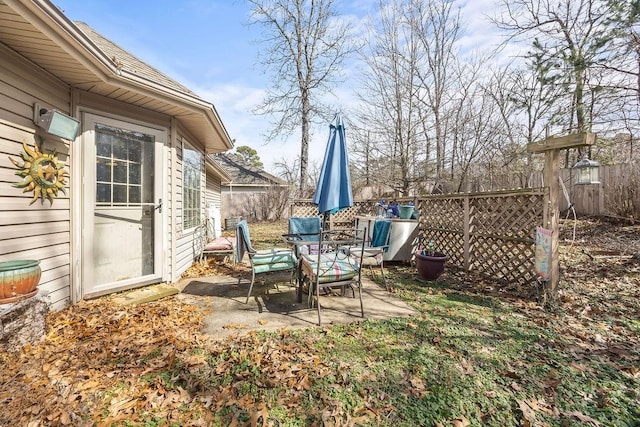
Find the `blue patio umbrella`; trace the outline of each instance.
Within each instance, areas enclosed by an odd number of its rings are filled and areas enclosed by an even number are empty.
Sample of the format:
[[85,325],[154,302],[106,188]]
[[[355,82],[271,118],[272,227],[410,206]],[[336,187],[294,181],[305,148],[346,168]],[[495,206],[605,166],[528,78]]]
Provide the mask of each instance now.
[[330,125],[330,132],[325,154],[315,194],[313,199],[313,203],[318,205],[319,212],[324,214],[326,220],[329,214],[333,214],[342,209],[353,205],[353,200],[350,176],[347,145],[344,126],[340,115],[338,113]]

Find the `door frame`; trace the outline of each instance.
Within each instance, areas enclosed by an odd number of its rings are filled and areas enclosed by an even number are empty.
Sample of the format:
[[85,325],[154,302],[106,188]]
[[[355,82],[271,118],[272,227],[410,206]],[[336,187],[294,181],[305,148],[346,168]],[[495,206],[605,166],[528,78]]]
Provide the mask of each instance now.
[[[167,148],[170,142],[170,136],[168,127],[93,110],[81,110],[82,132],[79,139],[80,147],[76,152],[79,160],[75,162],[82,178],[75,181],[79,183],[75,188],[77,196],[73,206],[79,213],[74,216],[76,223],[74,231],[78,237],[74,240],[77,245],[74,270],[76,274],[77,284],[74,288],[74,303],[85,298],[90,298],[160,282],[166,281],[168,261],[166,256],[169,246],[168,232],[169,218],[168,175],[167,171],[168,163]],[[90,239],[84,239],[85,233],[94,233],[89,228],[93,226],[93,221],[87,221],[85,217],[89,204],[93,204],[94,196],[88,202],[84,194],[87,189],[91,189],[95,197],[95,162],[86,162],[88,144],[94,144],[95,123],[103,123],[110,126],[120,127],[156,136],[154,153],[155,157],[154,185],[157,198],[163,199],[162,212],[156,212],[154,221],[159,222],[154,228],[154,274],[122,281],[119,285],[86,293],[86,287],[82,284],[89,279],[84,273],[84,268],[91,268],[93,254],[90,249]]]

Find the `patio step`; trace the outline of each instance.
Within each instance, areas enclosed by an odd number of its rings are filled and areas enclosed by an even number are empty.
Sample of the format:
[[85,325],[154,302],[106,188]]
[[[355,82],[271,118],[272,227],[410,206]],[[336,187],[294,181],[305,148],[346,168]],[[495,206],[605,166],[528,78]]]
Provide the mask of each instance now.
[[117,304],[125,306],[130,305],[153,301],[179,293],[179,289],[166,283],[159,284],[156,284],[133,290],[113,297],[113,301]]

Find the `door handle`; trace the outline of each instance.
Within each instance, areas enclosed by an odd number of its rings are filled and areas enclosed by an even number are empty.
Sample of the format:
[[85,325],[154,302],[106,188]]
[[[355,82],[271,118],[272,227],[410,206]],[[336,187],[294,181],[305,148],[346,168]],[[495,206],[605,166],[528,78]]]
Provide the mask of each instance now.
[[158,203],[159,204],[154,206],[154,210],[158,210],[159,213],[162,213],[162,199],[160,198]]

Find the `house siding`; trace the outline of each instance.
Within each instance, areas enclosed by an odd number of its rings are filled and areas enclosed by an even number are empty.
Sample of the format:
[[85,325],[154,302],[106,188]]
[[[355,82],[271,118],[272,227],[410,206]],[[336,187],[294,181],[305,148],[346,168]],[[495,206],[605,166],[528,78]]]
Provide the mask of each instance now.
[[[162,238],[163,262],[162,281],[176,282],[193,261],[192,230],[182,230],[182,144],[186,142],[204,153],[205,144],[210,149],[223,149],[231,144],[223,127],[220,142],[210,136],[219,128],[200,118],[201,111],[194,111],[194,116],[178,102],[174,104],[161,97],[156,99],[143,89],[137,94],[135,85],[124,88],[103,80],[92,72],[87,71],[87,79],[77,86],[67,84],[46,69],[38,66],[9,47],[9,38],[0,43],[0,261],[23,259],[38,259],[43,273],[38,287],[53,310],[61,309],[83,298],[82,276],[83,256],[83,192],[96,190],[82,181],[83,167],[96,167],[83,162],[85,136],[69,142],[45,133],[33,124],[34,102],[45,108],[54,108],[82,120],[87,116],[101,116],[163,130],[167,134],[162,159],[164,170],[162,214],[163,222]],[[50,207],[49,201],[30,203],[34,194],[11,185],[21,180],[9,158],[20,159],[24,141],[32,148],[39,134],[45,138],[43,152],[55,151],[68,172],[66,194],[61,192]],[[201,218],[206,218],[206,204],[210,202],[220,204],[220,182],[208,182],[203,164],[201,184]],[[74,73],[59,74],[63,77],[76,78],[83,70],[74,68]],[[146,98],[144,107],[130,104]],[[119,100],[113,99],[115,92],[119,92]],[[95,87],[104,87],[109,90],[100,91]],[[60,57],[64,58],[63,51],[59,50]]]
[[221,209],[221,179],[211,174],[207,174],[206,181],[206,192],[205,196],[206,200],[206,206],[215,206]]
[[[39,200],[30,205],[33,192],[23,193],[22,189],[10,185],[23,179],[15,174],[17,170],[8,157],[19,160],[23,141],[32,148],[36,141],[36,129],[33,123],[33,103],[70,113],[71,95],[70,88],[36,67],[0,43],[0,132],[0,262],[22,259],[39,259],[42,272],[39,288],[42,295],[47,295],[48,302],[52,309],[59,309],[69,305],[71,274],[70,263],[71,243],[70,198],[61,192],[50,207],[48,200],[42,204]],[[56,151],[60,161],[64,162],[70,174],[68,184],[74,177],[69,166],[72,162],[69,143],[46,134],[45,139],[44,152]]]
[[[62,140],[45,134],[44,148],[47,152],[55,150],[69,172],[67,194],[60,193],[50,207],[48,201],[42,205],[39,200],[30,206],[32,193],[24,193],[11,185],[23,178],[15,175],[16,169],[8,158],[20,159],[23,139],[31,148],[35,142],[36,128],[33,122],[33,104],[37,102],[44,106],[53,107],[70,114],[71,89],[45,73],[36,71],[21,59],[0,45],[0,54],[8,60],[0,61],[0,261],[23,259],[37,259],[41,261],[42,275],[39,288],[53,310],[60,310],[72,303],[71,288],[72,281],[71,204],[71,188],[75,187],[74,180],[79,178],[81,164],[71,157],[70,145]],[[173,133],[178,132],[176,122],[164,115],[147,111],[120,102],[79,91],[77,110],[120,119],[129,120],[167,129],[167,138],[165,151],[167,170],[166,193],[168,198],[163,203],[163,209],[167,209],[167,248],[164,256],[165,268],[163,275],[168,282],[176,282],[193,261],[193,252],[190,233],[183,233],[181,209],[182,199],[182,141],[188,139],[180,134],[174,139]],[[207,183],[203,167],[202,190],[206,200],[216,199]],[[205,203],[202,204],[202,217],[205,212]]]

